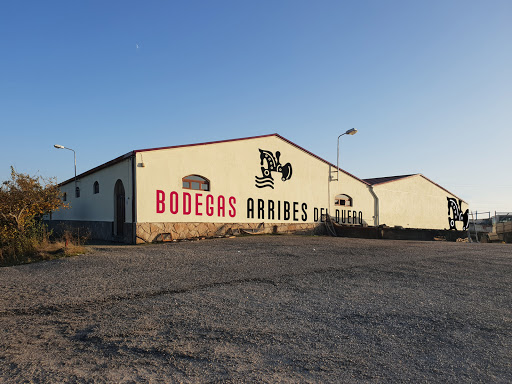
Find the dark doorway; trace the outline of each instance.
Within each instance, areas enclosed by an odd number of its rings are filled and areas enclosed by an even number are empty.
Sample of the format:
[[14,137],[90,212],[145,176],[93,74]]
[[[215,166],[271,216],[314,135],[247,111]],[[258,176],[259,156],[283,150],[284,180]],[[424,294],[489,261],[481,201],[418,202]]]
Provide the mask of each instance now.
[[125,211],[125,190],[122,182],[119,178],[115,184],[114,197],[114,205],[115,209],[114,216],[115,214],[114,223],[114,235],[119,236],[124,236]]

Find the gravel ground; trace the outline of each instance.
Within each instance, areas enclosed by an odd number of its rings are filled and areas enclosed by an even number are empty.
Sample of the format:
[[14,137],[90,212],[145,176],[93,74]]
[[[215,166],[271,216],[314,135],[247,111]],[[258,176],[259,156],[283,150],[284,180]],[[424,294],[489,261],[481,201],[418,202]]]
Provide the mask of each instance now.
[[347,383],[370,382],[512,382],[512,249],[511,245],[399,241],[297,236],[253,236],[248,237],[140,246],[93,246],[88,255],[23,266],[0,268],[0,382],[71,383],[194,382],[340,382]]

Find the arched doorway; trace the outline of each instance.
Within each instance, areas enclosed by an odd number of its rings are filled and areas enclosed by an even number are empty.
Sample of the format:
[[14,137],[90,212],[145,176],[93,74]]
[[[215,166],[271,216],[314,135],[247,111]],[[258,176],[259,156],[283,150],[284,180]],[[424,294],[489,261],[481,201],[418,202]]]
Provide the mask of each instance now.
[[124,236],[125,211],[125,190],[122,182],[119,178],[115,184],[114,195],[114,235],[119,236]]

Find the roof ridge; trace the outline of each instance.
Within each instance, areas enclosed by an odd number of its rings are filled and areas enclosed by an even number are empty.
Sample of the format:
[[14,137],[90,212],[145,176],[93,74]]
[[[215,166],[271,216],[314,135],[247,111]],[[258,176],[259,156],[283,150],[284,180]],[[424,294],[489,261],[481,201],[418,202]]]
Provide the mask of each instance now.
[[[336,169],[336,165],[333,164],[293,142],[276,133],[270,134],[224,140],[214,141],[190,144],[151,148],[145,149],[133,150],[125,154],[82,173],[76,176],[76,178],[84,177],[109,166],[115,164],[140,152],[144,152],[168,149],[182,148],[195,146],[215,144],[245,140],[256,139],[274,136],[323,162]],[[367,181],[363,180],[341,168],[337,168],[342,172],[351,177],[367,185],[371,185]],[[75,178],[71,178],[59,184],[59,185],[63,185],[73,181]]]
[[276,136],[281,137],[276,133],[272,133],[274,134],[269,134],[254,136],[238,138],[213,141],[204,142],[189,144],[185,144],[170,146],[159,147],[143,149],[133,150],[134,153],[151,151],[158,150],[170,149],[186,147],[193,146],[206,145],[237,141],[254,139],[267,137]]

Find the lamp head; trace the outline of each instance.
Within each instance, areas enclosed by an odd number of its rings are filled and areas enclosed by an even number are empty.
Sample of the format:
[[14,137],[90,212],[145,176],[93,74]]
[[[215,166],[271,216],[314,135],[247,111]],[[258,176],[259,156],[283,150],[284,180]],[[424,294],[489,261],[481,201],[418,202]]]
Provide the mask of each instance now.
[[64,146],[55,144],[54,147],[60,149],[64,149],[65,147]]
[[352,129],[346,131],[345,134],[349,135],[353,135],[357,133],[358,132],[357,129],[353,128],[350,128]]

